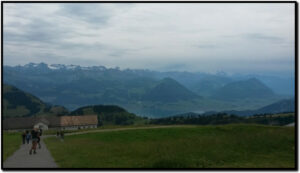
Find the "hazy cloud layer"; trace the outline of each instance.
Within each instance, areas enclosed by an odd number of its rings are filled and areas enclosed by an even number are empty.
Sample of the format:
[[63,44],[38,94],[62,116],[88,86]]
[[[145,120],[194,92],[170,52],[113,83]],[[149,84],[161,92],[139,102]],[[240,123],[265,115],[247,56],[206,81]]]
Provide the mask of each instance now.
[[139,3],[123,4],[95,3],[87,4],[65,3],[46,3],[38,4],[20,3],[16,4],[10,3],[4,3],[4,65],[11,65],[25,64],[29,62],[37,62],[75,64],[87,66],[92,65],[104,65],[110,67],[118,66],[122,68],[144,68],[163,71],[172,70],[178,70],[212,72],[220,71],[248,73],[272,73],[276,74],[291,73],[294,69],[294,4],[279,3],[237,4],[228,3],[216,4],[199,3],[191,4],[143,4]]

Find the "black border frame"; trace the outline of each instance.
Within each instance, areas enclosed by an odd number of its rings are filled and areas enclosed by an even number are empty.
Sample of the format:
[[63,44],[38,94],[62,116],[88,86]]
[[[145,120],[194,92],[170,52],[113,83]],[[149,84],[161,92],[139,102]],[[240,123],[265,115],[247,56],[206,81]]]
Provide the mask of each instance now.
[[[299,142],[298,139],[298,129],[299,131],[298,122],[298,60],[298,1],[147,1],[85,1],[50,1],[1,1],[1,100],[3,100],[3,37],[3,8],[4,4],[15,3],[289,3],[294,4],[295,9],[294,13],[295,21],[295,55],[294,53],[295,63],[294,67],[295,69],[294,73],[295,81],[295,157],[295,168],[175,168],[168,168],[164,169],[160,168],[3,168],[3,154],[1,154],[1,167],[2,171],[72,171],[121,171],[298,171],[299,167],[298,162],[298,158],[299,154],[298,147]],[[1,134],[3,131],[3,103],[1,103]],[[1,153],[3,153],[3,144],[1,141]],[[1,139],[3,142],[3,135],[1,135]]]

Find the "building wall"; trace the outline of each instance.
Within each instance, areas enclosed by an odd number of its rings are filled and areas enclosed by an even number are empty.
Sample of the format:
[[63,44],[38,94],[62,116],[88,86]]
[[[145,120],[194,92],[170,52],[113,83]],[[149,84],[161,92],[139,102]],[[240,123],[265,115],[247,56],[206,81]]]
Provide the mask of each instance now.
[[[97,125],[84,125],[82,126],[76,126],[60,127],[52,127],[54,126],[50,127],[52,126],[48,127],[47,125],[47,129],[42,129],[45,130],[53,130],[57,131],[66,130],[75,130],[82,129],[97,128]],[[33,128],[30,128],[26,129],[8,129],[4,131],[13,132],[23,132],[27,130],[30,132]]]
[[86,129],[93,128],[97,128],[97,125],[83,125],[81,126],[74,126],[60,127],[60,130],[73,130]]
[[7,129],[3,131],[8,132],[23,132],[27,130],[28,130],[30,133],[32,129],[28,129],[30,128],[26,129]]

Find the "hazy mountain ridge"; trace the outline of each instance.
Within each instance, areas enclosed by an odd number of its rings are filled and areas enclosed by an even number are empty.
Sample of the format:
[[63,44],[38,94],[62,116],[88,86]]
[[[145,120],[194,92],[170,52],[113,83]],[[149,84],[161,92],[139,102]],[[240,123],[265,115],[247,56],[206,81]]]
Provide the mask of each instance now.
[[191,90],[198,94],[199,95],[203,96],[210,97],[221,88],[227,84],[233,81],[233,80],[228,77],[224,76],[219,76],[209,75],[211,76],[206,76],[197,82],[195,82],[191,87],[190,85]]
[[211,112],[207,112],[204,114],[209,115],[219,113],[224,113],[236,115],[243,116],[247,116],[263,114],[272,114],[290,112],[295,112],[295,98],[290,98],[292,99],[284,99],[266,106],[260,108],[255,110],[249,110],[239,111],[233,110],[217,112],[213,111]]
[[89,106],[81,107],[71,112],[61,106],[54,106],[48,105],[42,101],[38,98],[28,93],[26,93],[12,86],[4,84],[3,87],[4,94],[3,95],[3,118],[21,117],[42,116],[58,116],[65,115],[63,116],[70,115],[92,115],[96,114],[98,117],[99,125],[107,124],[126,125],[132,124],[138,121],[143,120],[143,118],[139,117],[134,114],[130,113],[125,109],[115,105],[93,105]]
[[31,94],[24,92],[16,87],[4,84],[3,85],[3,116],[4,118],[11,117],[22,117],[26,116],[45,115],[59,115],[68,113],[68,112],[64,107],[60,106],[52,106],[45,103],[38,98]]
[[[144,122],[144,119],[132,113],[130,113],[125,109],[121,107],[114,105],[92,105],[81,107],[71,112],[61,106],[51,106],[44,103],[36,97],[28,93],[26,93],[12,86],[4,84],[3,87],[4,92],[3,99],[4,104],[3,108],[3,117],[6,118],[20,116],[25,117],[23,116],[62,115],[89,115],[94,114],[98,115],[99,123],[102,124],[118,124],[120,125],[133,124],[137,122]],[[256,110],[237,111],[233,110],[232,111],[212,112],[207,112],[203,115],[213,115],[223,113],[244,116],[248,116],[260,114],[271,114],[287,112],[295,112],[295,98],[291,99],[287,99],[281,100],[275,103],[268,105]],[[202,114],[191,112],[189,113],[185,113],[175,116],[197,116]],[[165,81],[169,81],[173,79],[165,79]]]
[[[21,72],[28,75],[32,73],[46,74],[57,75],[56,82],[60,82],[59,73],[77,73],[79,72],[89,76],[89,72],[96,72],[99,74],[105,74],[109,73],[111,76],[114,72],[114,78],[118,75],[122,76],[121,79],[127,76],[144,77],[151,78],[157,80],[169,77],[174,79],[192,91],[201,95],[207,95],[207,93],[202,91],[203,87],[205,91],[206,86],[214,88],[219,85],[223,86],[223,85],[233,81],[248,80],[246,79],[254,78],[258,79],[263,83],[269,87],[276,93],[283,94],[294,95],[294,84],[295,80],[293,76],[287,77],[285,78],[277,76],[259,75],[251,74],[247,75],[235,74],[229,75],[224,72],[221,73],[211,74],[200,72],[182,72],[176,71],[162,72],[144,69],[125,69],[121,71],[119,67],[111,68],[107,68],[104,66],[93,66],[85,67],[77,65],[51,64],[41,63],[30,63],[23,66],[10,66],[4,65],[4,72],[13,73],[17,72]],[[208,95],[212,94],[208,90]],[[66,79],[69,80],[74,80],[72,79]],[[204,86],[200,86],[203,84]]]
[[161,72],[146,70],[130,70],[132,69],[121,70],[118,68],[107,68],[102,66],[84,67],[72,65],[63,65],[59,64],[53,65],[31,63],[26,65],[12,67],[8,66],[4,66],[4,82],[18,87],[27,92],[32,93],[40,98],[44,101],[52,104],[61,105],[73,110],[83,106],[99,104],[108,104],[119,105],[132,112],[147,116],[166,116],[178,113],[183,113],[189,111],[205,111],[233,109],[236,110],[257,108],[271,103],[281,99],[281,97],[269,98],[255,98],[255,101],[250,99],[246,100],[240,97],[234,103],[225,99],[211,97],[215,92],[234,82],[239,82],[225,74],[220,74],[216,75],[203,73],[181,72]]
[[241,81],[237,81],[231,82],[218,89],[213,95],[212,97],[218,99],[230,100],[234,99],[251,98],[259,98],[274,97],[275,93],[268,87],[262,83],[262,82],[255,78],[251,78],[251,79]]
[[143,99],[149,101],[169,102],[174,102],[182,100],[189,100],[193,99],[200,98],[199,96],[192,92],[187,89],[179,83],[173,79],[169,78],[164,78],[166,79],[161,80],[158,84],[144,95]]

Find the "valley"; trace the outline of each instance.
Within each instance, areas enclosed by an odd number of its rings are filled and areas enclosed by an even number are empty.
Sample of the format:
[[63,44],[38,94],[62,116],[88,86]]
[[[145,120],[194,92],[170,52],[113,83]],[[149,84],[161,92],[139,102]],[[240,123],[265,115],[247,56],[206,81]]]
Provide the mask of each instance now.
[[[66,98],[59,101],[60,105],[47,102],[28,92],[11,85],[3,84],[3,118],[6,123],[10,118],[23,117],[43,117],[96,115],[98,120],[96,129],[81,129],[65,130],[64,141],[55,136],[58,130],[52,129],[44,131],[44,141],[59,168],[152,168],[156,169],[173,168],[295,168],[295,162],[294,155],[295,151],[294,142],[295,125],[290,125],[295,123],[295,100],[276,94],[258,80],[253,78],[237,82],[228,83],[216,90],[217,95],[201,96],[190,90],[175,80],[169,77],[161,80],[138,78],[137,84],[132,86],[123,81],[128,88],[118,88],[119,81],[115,80],[104,85],[103,81],[91,80],[82,81],[85,85],[75,85],[73,80],[59,86],[62,91],[52,97]],[[4,130],[4,160],[11,156],[20,147],[20,129],[8,129]],[[48,94],[49,88],[44,88],[37,81],[34,85],[27,85],[27,89],[36,88],[35,93],[44,92]],[[73,110],[65,106],[71,103],[76,105],[81,103],[85,101],[84,105]],[[102,83],[101,89],[92,88]],[[97,99],[102,100],[105,104],[99,104]],[[95,91],[101,93],[98,98],[97,93],[93,97]],[[52,90],[52,94],[56,91]]]
[[[58,105],[63,106],[71,111],[83,106],[102,104],[105,105],[118,105],[125,108],[130,112],[143,116],[152,117],[165,117],[192,111],[199,112],[237,110],[236,111],[257,109],[263,107],[281,100],[290,98],[293,96],[279,94],[275,92],[268,86],[258,79],[252,77],[239,80],[229,76],[201,73],[179,72],[161,72],[146,70],[139,70],[129,69],[123,70],[98,66],[89,67],[58,65],[50,65],[43,63],[37,64],[32,63],[22,66],[4,66],[4,83],[15,86],[38,97],[46,103],[50,105]],[[288,87],[293,83],[286,83],[286,92],[294,92]],[[281,80],[274,80],[274,82],[281,82]]]
[[277,170],[298,171],[298,122],[299,118],[298,103],[298,32],[298,3],[293,1],[263,2],[199,1],[185,2],[111,1],[51,1],[44,3],[37,1],[3,1],[1,5],[2,33],[2,83],[2,116],[2,159],[1,170],[6,171],[95,171],[121,171],[193,171],[206,170],[220,171]]

